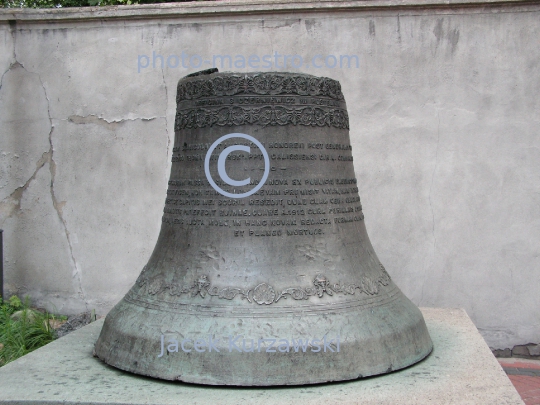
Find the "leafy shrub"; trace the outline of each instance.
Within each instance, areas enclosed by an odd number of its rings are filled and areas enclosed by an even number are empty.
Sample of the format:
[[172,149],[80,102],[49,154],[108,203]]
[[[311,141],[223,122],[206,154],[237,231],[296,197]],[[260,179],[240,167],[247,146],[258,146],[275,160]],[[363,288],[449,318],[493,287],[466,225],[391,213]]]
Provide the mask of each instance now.
[[[15,310],[16,310],[22,307],[22,303],[20,299],[15,295],[8,300],[8,305]],[[1,302],[1,296],[0,298],[0,304]]]
[[27,296],[23,304],[17,296],[13,296],[7,301],[3,301],[0,296],[0,367],[8,363],[49,343],[55,339],[55,334],[50,322],[56,318],[47,312],[42,312],[34,310],[29,307],[29,300]]

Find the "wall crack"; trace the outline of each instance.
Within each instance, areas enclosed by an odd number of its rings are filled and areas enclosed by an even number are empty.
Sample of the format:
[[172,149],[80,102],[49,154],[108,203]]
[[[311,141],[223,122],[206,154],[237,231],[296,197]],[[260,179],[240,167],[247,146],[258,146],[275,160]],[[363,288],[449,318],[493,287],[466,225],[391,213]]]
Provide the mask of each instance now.
[[166,106],[166,113],[164,117],[165,121],[165,125],[167,136],[167,141],[166,158],[168,159],[171,140],[170,136],[169,135],[167,114],[168,100],[168,90],[164,75],[163,68],[161,71],[162,73],[162,77],[163,83],[165,90]]
[[63,227],[67,242],[72,264],[72,279],[75,292],[79,298],[83,301],[86,308],[88,311],[88,304],[82,281],[82,272],[74,254],[71,236],[65,218],[64,220],[62,209],[66,202],[59,202],[55,195],[54,186],[56,171],[56,163],[54,159],[54,148],[52,138],[54,127],[50,111],[50,99],[41,77],[38,73],[28,71],[22,64],[16,61],[11,67],[19,67],[23,69],[27,72],[36,75],[42,87],[47,103],[47,111],[50,128],[48,136],[49,146],[49,150],[43,154],[37,165],[36,169],[32,176],[25,184],[14,191],[10,196],[6,198],[11,204],[13,212],[20,208],[21,199],[24,192],[35,178],[41,168],[48,163],[50,172],[51,179],[49,188],[53,206]]
[[49,166],[51,179],[50,188],[50,193],[53,206],[64,229],[72,263],[72,278],[76,294],[77,294],[84,303],[86,310],[88,310],[88,304],[86,294],[82,282],[82,271],[75,257],[71,238],[72,239],[62,212],[65,202],[59,202],[54,191],[54,184],[56,173],[56,163],[54,159],[54,148],[52,138],[54,127],[50,113],[50,101],[40,76],[38,74],[38,77],[45,93],[45,96],[47,100],[47,109],[51,128],[49,134],[49,157],[50,155]]
[[435,249],[436,241],[435,228],[434,213],[432,201],[432,191],[434,179],[438,164],[438,154],[440,142],[440,114],[437,110],[438,127],[437,125],[437,139],[435,159],[435,163],[434,168],[432,174],[431,182],[429,192],[429,200],[430,208],[432,216],[432,230],[434,241],[433,246]]
[[[435,176],[438,165],[438,154],[440,142],[440,113],[437,109],[437,121],[438,119],[437,128],[437,140],[435,154],[435,162],[432,174],[428,197],[429,204],[432,218],[432,224],[433,246],[432,244],[433,252],[433,257],[434,259],[437,241],[436,237],[435,228],[434,212],[432,200],[432,192],[434,181]],[[424,289],[426,282],[426,271],[424,268],[424,273],[419,306],[423,302],[424,296]]]

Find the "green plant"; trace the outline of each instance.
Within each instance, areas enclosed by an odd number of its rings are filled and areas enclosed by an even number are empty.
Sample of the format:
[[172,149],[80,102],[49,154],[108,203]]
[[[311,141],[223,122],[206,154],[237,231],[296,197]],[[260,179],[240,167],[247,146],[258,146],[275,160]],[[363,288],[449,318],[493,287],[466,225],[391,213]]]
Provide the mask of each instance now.
[[22,303],[20,299],[15,295],[9,298],[11,299],[8,300],[8,304],[15,309],[18,309],[22,307]]
[[30,308],[28,296],[25,299],[23,304],[18,297],[14,296],[7,301],[2,301],[0,296],[0,367],[53,341],[55,337],[54,332],[50,324],[51,320],[55,319],[54,315],[34,310]]

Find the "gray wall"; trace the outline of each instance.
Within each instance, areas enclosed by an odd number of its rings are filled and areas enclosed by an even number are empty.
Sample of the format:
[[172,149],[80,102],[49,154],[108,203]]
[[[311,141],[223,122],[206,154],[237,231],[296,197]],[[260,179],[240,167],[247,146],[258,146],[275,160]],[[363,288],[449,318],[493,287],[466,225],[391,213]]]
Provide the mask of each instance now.
[[[147,6],[92,10],[0,11],[0,225],[5,231],[5,280],[9,293],[29,294],[37,303],[68,314],[94,308],[104,314],[128,290],[147,261],[157,238],[166,191],[174,130],[176,84],[179,78],[197,69],[150,66],[138,73],[137,55],[197,54],[209,58],[215,54],[299,54],[306,60],[316,55],[358,55],[359,68],[300,68],[304,72],[340,80],[348,105],[355,166],[368,232],[381,261],[407,296],[420,306],[464,307],[493,349],[540,341],[540,9],[540,3],[476,4],[434,7],[426,2],[419,8],[410,0],[394,4],[377,0],[370,2],[250,2]],[[257,68],[234,68],[224,70],[253,71]]]

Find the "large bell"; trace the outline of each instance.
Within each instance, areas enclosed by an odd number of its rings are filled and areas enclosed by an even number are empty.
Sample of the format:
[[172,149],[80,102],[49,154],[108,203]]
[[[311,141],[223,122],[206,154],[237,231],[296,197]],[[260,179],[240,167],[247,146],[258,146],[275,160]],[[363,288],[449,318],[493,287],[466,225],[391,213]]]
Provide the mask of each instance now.
[[219,385],[273,385],[306,384],[353,379],[390,372],[418,362],[429,354],[433,346],[420,310],[397,288],[375,254],[367,234],[354,171],[346,106],[339,81],[295,73],[218,73],[216,68],[181,78],[177,90],[176,132],[171,172],[160,233],[155,250],[132,288],[107,316],[94,353],[106,363],[125,371],[170,380]]

